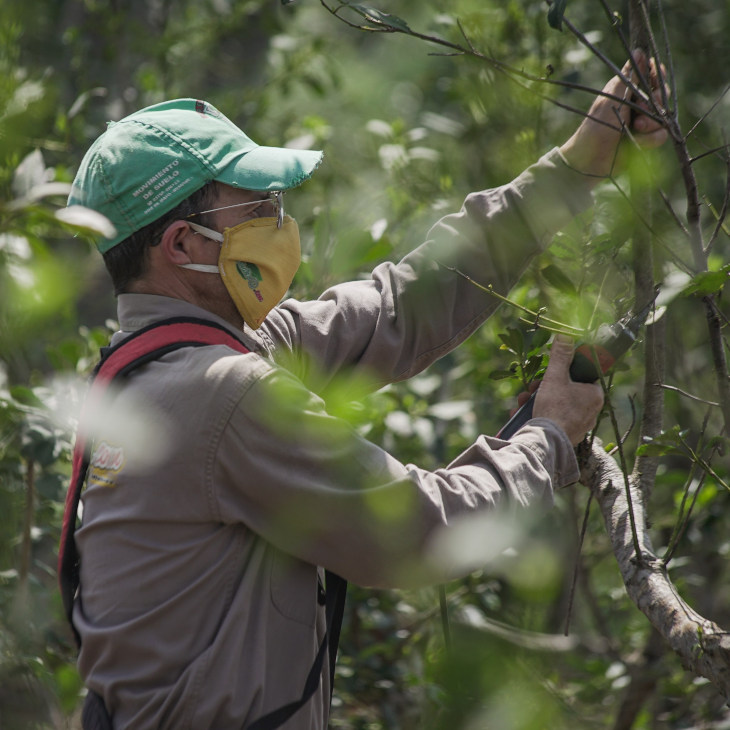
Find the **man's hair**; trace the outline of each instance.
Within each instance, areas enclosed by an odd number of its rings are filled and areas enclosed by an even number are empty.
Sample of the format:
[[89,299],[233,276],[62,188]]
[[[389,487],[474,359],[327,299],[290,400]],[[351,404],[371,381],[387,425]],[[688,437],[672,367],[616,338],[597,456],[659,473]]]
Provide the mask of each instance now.
[[[214,201],[217,196],[216,181],[210,181],[161,217],[136,232],[103,254],[104,262],[113,282],[115,296],[127,292],[131,284],[146,273],[149,265],[149,249],[159,244],[166,229],[171,223],[212,207]],[[209,215],[196,216],[196,223],[210,227]]]

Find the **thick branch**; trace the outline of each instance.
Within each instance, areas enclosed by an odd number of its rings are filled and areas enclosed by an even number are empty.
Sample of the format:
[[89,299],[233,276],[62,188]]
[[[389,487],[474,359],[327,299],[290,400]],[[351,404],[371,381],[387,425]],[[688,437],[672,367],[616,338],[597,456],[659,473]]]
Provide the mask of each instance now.
[[638,537],[641,555],[637,557],[628,520],[628,508],[624,484],[624,476],[615,461],[606,453],[597,439],[591,453],[585,455],[581,481],[591,489],[600,506],[609,537],[628,595],[679,657],[685,667],[696,674],[707,678],[730,702],[730,636],[713,622],[701,616],[683,600],[669,578],[665,564],[655,555],[646,526],[641,496],[635,483],[630,486],[634,492],[633,507],[639,532]]

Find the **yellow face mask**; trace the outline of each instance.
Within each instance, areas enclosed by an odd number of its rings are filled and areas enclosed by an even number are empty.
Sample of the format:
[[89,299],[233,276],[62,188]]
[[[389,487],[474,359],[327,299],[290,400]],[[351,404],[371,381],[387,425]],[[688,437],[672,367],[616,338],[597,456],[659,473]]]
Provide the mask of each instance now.
[[300,238],[296,222],[289,216],[285,216],[281,228],[277,226],[277,219],[272,217],[250,219],[232,228],[226,228],[222,234],[189,221],[191,228],[222,244],[217,266],[198,264],[186,264],[181,267],[209,273],[219,273],[242,318],[253,329],[257,329],[271,310],[285,295],[301,262]]

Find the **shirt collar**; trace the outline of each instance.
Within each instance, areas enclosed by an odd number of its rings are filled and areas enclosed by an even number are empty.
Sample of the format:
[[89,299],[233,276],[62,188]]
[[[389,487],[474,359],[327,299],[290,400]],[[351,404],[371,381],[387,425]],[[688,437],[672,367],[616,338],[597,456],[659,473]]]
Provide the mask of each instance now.
[[265,349],[259,336],[249,329],[241,330],[234,327],[225,320],[207,310],[183,300],[159,295],[130,293],[118,295],[117,308],[120,331],[113,335],[111,343],[113,346],[133,332],[161,320],[173,317],[192,317],[209,320],[224,327],[252,351],[263,352]]

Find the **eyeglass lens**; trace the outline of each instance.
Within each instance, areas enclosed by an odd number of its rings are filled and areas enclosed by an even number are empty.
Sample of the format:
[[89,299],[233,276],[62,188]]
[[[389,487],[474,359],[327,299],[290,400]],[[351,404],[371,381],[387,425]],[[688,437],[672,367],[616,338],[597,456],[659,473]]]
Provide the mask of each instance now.
[[273,206],[273,215],[277,220],[277,227],[281,228],[283,224],[284,213],[283,198],[283,191],[273,191],[266,198],[210,209],[191,214],[186,218],[191,218],[205,214],[229,209],[268,203]]

